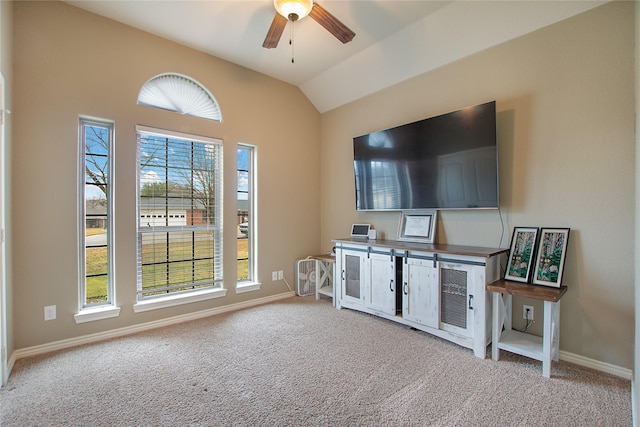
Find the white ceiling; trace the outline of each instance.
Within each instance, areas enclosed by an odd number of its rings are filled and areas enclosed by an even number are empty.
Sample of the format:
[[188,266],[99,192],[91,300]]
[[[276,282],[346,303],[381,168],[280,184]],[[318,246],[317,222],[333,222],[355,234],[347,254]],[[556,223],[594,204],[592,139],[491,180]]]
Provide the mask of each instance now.
[[133,1],[71,0],[66,3],[199,50],[298,86],[321,113],[327,111],[409,78],[585,11],[609,1],[536,1],[514,0],[491,1],[477,0],[460,1],[342,0],[320,0],[321,5],[357,34],[351,43],[342,44],[309,16],[295,23],[293,29],[295,63],[291,64],[292,50],[288,42],[291,24],[287,24],[277,49],[264,49],[262,44],[275,12],[272,0],[193,1],[157,0]]

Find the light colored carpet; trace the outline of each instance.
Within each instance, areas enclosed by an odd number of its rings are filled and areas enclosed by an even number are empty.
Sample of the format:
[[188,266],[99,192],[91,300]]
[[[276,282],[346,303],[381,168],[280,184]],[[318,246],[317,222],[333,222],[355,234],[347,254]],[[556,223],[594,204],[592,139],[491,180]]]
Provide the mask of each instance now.
[[295,297],[283,301],[99,343],[17,361],[8,385],[0,391],[0,425],[8,426],[463,426],[631,426],[630,381],[562,362],[552,363],[552,379],[541,377],[541,363],[502,351],[500,361],[476,358],[470,350],[401,325],[358,312],[333,308],[329,300],[315,301],[314,297]]

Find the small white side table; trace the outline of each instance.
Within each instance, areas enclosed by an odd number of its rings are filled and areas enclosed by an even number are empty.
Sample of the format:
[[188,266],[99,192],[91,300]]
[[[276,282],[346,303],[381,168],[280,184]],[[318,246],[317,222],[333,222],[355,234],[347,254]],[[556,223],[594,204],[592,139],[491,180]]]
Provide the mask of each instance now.
[[[560,299],[567,292],[567,287],[554,288],[508,281],[502,279],[485,286],[487,291],[493,292],[492,345],[492,360],[499,360],[499,349],[504,350],[542,361],[542,372],[544,377],[550,378],[551,361],[558,361],[559,355],[559,339]],[[543,336],[541,337],[513,330],[511,325],[512,315],[512,299],[513,295],[544,301],[543,330]]]
[[334,281],[335,255],[325,254],[322,255],[314,255],[309,258],[316,260],[316,300],[320,299],[320,295],[330,296],[335,307]]

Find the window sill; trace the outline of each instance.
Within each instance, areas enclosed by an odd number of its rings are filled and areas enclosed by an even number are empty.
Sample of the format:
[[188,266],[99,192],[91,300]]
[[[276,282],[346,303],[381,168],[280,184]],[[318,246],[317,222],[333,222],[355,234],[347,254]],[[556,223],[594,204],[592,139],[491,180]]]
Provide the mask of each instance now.
[[236,286],[235,290],[236,294],[241,293],[249,292],[253,291],[260,290],[262,284],[258,282],[254,282],[248,281],[246,282],[239,282]]
[[81,310],[80,312],[74,315],[74,317],[76,324],[84,323],[93,321],[106,319],[109,318],[118,317],[120,313],[120,307],[110,305],[106,305],[108,306],[104,306],[93,308],[89,308]]
[[135,313],[145,312],[147,311],[170,307],[222,297],[226,296],[227,289],[218,288],[213,289],[209,289],[161,297],[154,298],[138,302],[133,307]]

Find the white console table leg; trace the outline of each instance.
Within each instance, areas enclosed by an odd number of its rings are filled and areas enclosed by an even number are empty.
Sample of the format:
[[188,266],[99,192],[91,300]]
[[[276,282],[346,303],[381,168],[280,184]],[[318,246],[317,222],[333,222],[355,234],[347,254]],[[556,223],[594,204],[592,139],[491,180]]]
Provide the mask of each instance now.
[[494,292],[492,296],[492,300],[493,304],[492,311],[492,359],[496,361],[499,360],[499,352],[498,343],[503,325],[504,319],[504,309],[502,301],[502,297],[500,293]]
[[544,329],[542,333],[542,353],[544,358],[542,362],[542,375],[548,378],[551,376],[551,361],[558,361],[560,354],[560,301],[555,302],[545,301],[544,304]]
[[559,345],[560,337],[559,339],[560,309],[560,305],[561,301],[556,301],[558,302],[552,303],[553,308],[552,321],[552,360],[557,362],[559,359]]
[[543,344],[543,358],[542,362],[543,368],[543,376],[548,378],[550,377],[551,363],[552,360],[557,361],[559,360],[559,327],[560,305],[560,301],[555,302],[545,301],[544,306]]
[[542,365],[543,376],[548,378],[550,377],[551,361],[552,330],[552,326],[551,323],[553,307],[551,302],[545,301],[544,304],[543,335]]
[[503,330],[507,331],[512,329],[511,317],[512,315],[512,296],[507,294],[503,295],[494,291],[492,296],[493,300],[492,339],[492,359],[497,361],[499,358],[499,348],[498,343]]

